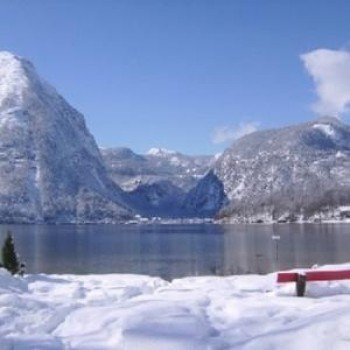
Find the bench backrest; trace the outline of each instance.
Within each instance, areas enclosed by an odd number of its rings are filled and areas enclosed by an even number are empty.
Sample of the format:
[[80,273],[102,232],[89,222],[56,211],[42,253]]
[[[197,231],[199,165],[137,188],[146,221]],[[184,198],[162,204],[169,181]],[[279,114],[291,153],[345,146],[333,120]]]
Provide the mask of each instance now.
[[[332,271],[308,271],[304,273],[303,273],[306,277],[306,281],[324,281],[339,280],[350,279],[350,270],[336,270]],[[296,282],[298,279],[299,273],[289,272],[278,273],[277,278],[277,283]]]
[[280,283],[292,282],[296,282],[299,274],[297,273],[278,273],[277,278],[277,282]]

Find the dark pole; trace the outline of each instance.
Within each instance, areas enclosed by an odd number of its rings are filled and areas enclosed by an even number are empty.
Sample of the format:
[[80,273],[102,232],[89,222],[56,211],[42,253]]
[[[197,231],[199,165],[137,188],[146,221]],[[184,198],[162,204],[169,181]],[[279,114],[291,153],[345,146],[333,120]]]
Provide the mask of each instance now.
[[298,274],[297,280],[296,283],[296,292],[298,297],[303,297],[305,293],[306,285],[306,276],[301,274]]

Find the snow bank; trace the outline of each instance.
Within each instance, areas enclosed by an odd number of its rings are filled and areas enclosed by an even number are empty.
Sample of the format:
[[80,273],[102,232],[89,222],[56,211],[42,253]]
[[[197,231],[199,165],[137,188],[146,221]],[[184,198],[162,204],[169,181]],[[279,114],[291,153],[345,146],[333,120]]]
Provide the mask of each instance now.
[[[308,283],[305,298],[295,298],[294,284],[276,285],[276,273],[263,276],[252,275],[225,277],[188,277],[167,282],[159,278],[133,275],[28,275],[23,278],[13,277],[0,269],[0,349],[172,349],[328,349],[350,349],[350,281]],[[350,264],[332,266],[326,266],[321,269],[350,268]]]

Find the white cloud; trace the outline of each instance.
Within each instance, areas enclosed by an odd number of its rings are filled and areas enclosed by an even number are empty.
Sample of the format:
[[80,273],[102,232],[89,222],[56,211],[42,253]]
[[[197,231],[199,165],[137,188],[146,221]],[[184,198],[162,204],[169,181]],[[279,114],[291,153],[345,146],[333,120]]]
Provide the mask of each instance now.
[[251,123],[241,123],[235,126],[221,126],[214,129],[212,136],[212,141],[214,144],[218,144],[222,143],[231,142],[255,131],[258,129],[258,123],[254,122],[249,122]]
[[315,85],[316,93],[318,97],[318,101],[312,106],[314,111],[318,114],[338,117],[343,113],[347,111],[350,104],[350,52],[343,50],[338,50],[318,49],[302,55],[300,56],[308,72],[313,78]]

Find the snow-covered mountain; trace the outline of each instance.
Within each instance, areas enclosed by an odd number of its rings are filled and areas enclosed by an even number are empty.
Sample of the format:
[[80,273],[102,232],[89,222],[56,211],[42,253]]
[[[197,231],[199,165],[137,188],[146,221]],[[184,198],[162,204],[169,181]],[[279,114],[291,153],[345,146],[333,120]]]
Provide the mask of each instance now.
[[31,63],[8,52],[0,52],[0,221],[5,222],[82,222],[117,221],[130,216],[130,210],[126,205],[123,191],[110,180],[93,137],[86,127],[83,116],[72,107],[47,83],[39,77]]
[[168,150],[161,148],[152,148],[144,155],[140,155],[127,148],[113,148],[109,149],[101,149],[101,152],[108,169],[111,178],[129,194],[131,200],[132,206],[143,214],[149,216],[161,216],[172,217],[187,215],[184,211],[183,202],[187,194],[209,170],[216,160],[213,156],[191,156]]
[[150,216],[174,217],[215,215],[235,222],[289,221],[297,219],[333,218],[350,217],[350,127],[335,118],[323,118],[307,123],[274,130],[259,131],[236,140],[220,157],[208,156],[190,156],[160,148],[154,148],[144,155],[139,155],[126,148],[99,150],[92,135],[88,131],[82,115],[72,107],[47,83],[39,77],[31,63],[8,52],[0,52],[0,222],[53,222],[57,223],[80,222],[116,222],[129,218],[136,212]]
[[213,156],[193,156],[185,155],[181,153],[160,148],[152,148],[146,154],[142,155],[134,153],[131,149],[125,148],[101,148],[101,153],[111,176],[124,190],[130,191],[142,184],[152,184],[161,181],[167,181],[184,190],[192,188],[197,182],[199,178],[203,177],[213,164],[215,160]]
[[[186,204],[195,207],[197,211],[205,210],[210,205],[218,211],[220,217],[229,218],[233,221],[244,222],[288,221],[297,219],[322,218],[332,219],[344,215],[348,215],[347,207],[350,203],[350,127],[334,118],[322,118],[311,122],[274,130],[259,131],[243,137],[232,144],[216,162],[213,173],[202,179],[187,200]],[[218,201],[220,190],[217,180],[222,183],[224,191],[228,204],[220,205],[226,201]],[[217,190],[216,195],[212,194],[206,201],[202,200],[208,192],[211,185],[213,194]]]
[[175,155],[178,153],[176,151],[170,150],[163,148],[150,148],[146,154],[152,156],[167,158],[170,156]]

